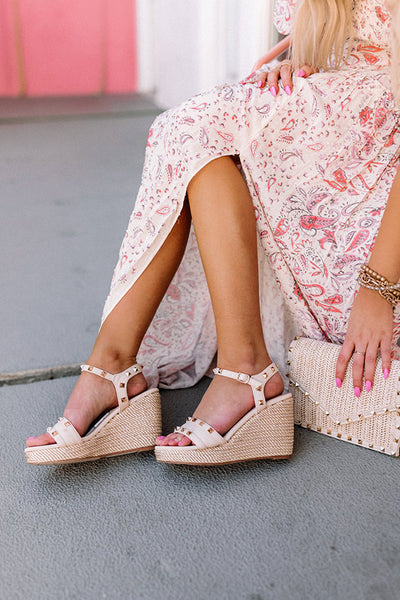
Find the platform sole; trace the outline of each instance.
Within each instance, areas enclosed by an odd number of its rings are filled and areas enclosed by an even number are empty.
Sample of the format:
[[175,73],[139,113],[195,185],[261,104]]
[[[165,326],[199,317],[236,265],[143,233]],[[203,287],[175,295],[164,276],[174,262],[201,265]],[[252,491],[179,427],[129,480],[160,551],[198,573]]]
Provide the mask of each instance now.
[[199,466],[216,466],[256,460],[280,460],[290,458],[293,451],[294,428],[293,411],[293,402],[291,394],[284,394],[278,400],[274,399],[260,412],[250,417],[232,436],[227,443],[217,447],[200,449],[194,446],[179,447],[175,446],[155,446],[156,459],[160,462],[171,464],[177,464]]
[[154,448],[157,436],[161,434],[161,403],[159,390],[153,389],[147,391],[131,400],[129,406],[121,412],[115,414],[103,427],[100,423],[98,432],[94,431],[86,437],[83,437],[81,442],[67,446],[58,446],[54,444],[36,447],[30,447],[25,450],[26,461],[32,465],[47,465],[70,464],[98,460],[102,458],[146,451]]

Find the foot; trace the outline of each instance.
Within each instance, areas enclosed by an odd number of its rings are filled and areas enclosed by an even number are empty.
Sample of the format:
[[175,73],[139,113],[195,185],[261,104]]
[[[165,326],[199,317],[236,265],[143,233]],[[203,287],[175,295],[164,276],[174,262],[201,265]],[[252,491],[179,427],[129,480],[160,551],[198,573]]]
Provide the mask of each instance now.
[[[115,389],[111,381],[106,380],[87,372],[83,372],[80,376],[73,390],[63,415],[70,421],[81,436],[85,435],[92,423],[102,414],[118,405]],[[129,380],[127,388],[128,396],[130,398],[141,393],[147,389],[147,383],[141,372]],[[37,437],[29,437],[26,442],[28,447],[46,445],[55,443],[54,439],[47,432]],[[112,369],[106,367],[106,365],[101,364],[99,368],[106,368],[109,372],[114,373],[122,371],[127,365],[120,365],[116,368]]]
[[[248,412],[254,407],[252,388],[248,385],[222,376],[215,376],[202,399],[193,416],[204,421],[214,428],[220,435],[224,435],[232,427]],[[167,436],[159,436],[155,443],[160,446],[186,446],[191,445],[191,440],[182,434],[172,433]],[[267,383],[264,389],[266,399],[272,398],[282,393],[284,388],[283,380],[278,372]],[[249,372],[244,370],[241,372]]]

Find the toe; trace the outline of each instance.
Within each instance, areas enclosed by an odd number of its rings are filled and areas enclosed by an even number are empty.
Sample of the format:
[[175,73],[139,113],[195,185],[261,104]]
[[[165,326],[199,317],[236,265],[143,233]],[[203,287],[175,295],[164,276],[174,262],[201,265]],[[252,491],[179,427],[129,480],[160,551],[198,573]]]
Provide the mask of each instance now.
[[178,443],[178,446],[184,447],[182,446],[187,446],[191,445],[191,441],[188,437],[184,436],[183,435],[181,439]]
[[169,443],[170,446],[186,446],[191,444],[191,443],[190,439],[186,436],[181,434],[174,434],[176,435],[171,435]]
[[167,443],[166,445],[173,446],[177,446],[181,436],[179,435],[174,434],[170,434],[166,439]]
[[37,437],[29,437],[26,441],[26,443],[27,447],[31,447],[44,445],[53,444],[55,443],[54,439],[47,433],[41,435]]

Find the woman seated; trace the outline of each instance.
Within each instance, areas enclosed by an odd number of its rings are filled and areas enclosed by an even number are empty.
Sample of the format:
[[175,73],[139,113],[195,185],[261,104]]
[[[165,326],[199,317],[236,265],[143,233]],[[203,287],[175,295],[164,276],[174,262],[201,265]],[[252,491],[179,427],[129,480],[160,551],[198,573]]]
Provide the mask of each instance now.
[[[399,162],[400,134],[397,70],[391,70],[391,32],[397,33],[400,21],[398,2],[391,12],[383,0],[298,0],[279,0],[275,13],[281,32],[291,34],[291,59],[271,70],[268,64],[241,84],[223,85],[197,96],[158,117],[150,129],[141,186],[123,242],[105,306],[101,328],[88,361],[68,401],[63,418],[45,434],[27,439],[26,459],[34,464],[72,462],[152,448],[157,442],[156,455],[160,461],[195,464],[218,464],[258,458],[290,456],[293,432],[292,402],[275,362],[282,369],[289,340],[296,334],[343,344],[333,379],[340,386],[353,353],[354,395],[372,389],[377,352],[381,353],[385,377],[399,349],[396,342],[400,334],[399,312],[375,290],[359,286],[358,277],[363,265],[395,284],[400,278],[400,175],[396,175]],[[182,387],[194,384],[208,371],[217,350],[217,371],[193,416],[179,429],[155,440],[159,425],[159,395],[147,386]],[[89,432],[90,424],[105,413],[105,417]],[[143,374],[137,360],[146,366]]]

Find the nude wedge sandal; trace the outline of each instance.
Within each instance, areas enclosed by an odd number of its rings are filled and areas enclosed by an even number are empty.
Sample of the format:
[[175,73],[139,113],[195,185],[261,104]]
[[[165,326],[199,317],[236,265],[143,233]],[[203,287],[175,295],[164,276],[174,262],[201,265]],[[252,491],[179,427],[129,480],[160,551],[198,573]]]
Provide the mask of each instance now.
[[195,417],[189,417],[183,426],[175,428],[175,432],[185,434],[192,442],[192,446],[179,447],[175,446],[155,446],[155,452],[156,458],[159,462],[202,466],[220,465],[259,459],[285,459],[291,457],[293,450],[294,424],[292,396],[289,392],[268,400],[264,399],[264,389],[266,384],[279,370],[274,362],[260,373],[252,376],[218,368],[213,371],[216,375],[224,376],[251,385],[255,406],[223,436],[207,423]]
[[141,365],[135,364],[120,373],[113,374],[84,363],[81,367],[82,372],[88,372],[111,381],[115,388],[119,405],[112,409],[99,419],[86,435],[81,437],[71,422],[64,417],[60,417],[54,427],[48,427],[47,432],[55,439],[55,444],[30,447],[25,448],[25,455],[28,463],[38,465],[75,463],[96,460],[101,458],[154,449],[156,438],[161,432],[161,403],[159,391],[155,388],[150,389],[128,400],[127,386],[130,379],[142,371]]

